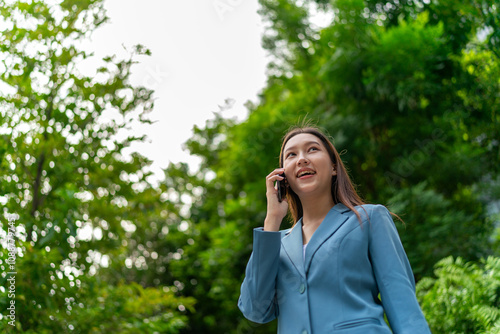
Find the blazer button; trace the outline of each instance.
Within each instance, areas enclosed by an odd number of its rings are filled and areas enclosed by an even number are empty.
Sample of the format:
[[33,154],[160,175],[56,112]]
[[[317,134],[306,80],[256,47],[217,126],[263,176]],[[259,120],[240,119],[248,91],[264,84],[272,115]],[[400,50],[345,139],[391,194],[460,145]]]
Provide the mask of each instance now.
[[304,330],[300,333],[303,334],[308,334],[307,330]]
[[[304,284],[301,284],[299,288],[299,292],[302,294],[304,293],[306,288]],[[303,332],[305,331],[301,332],[304,334],[307,334],[307,331]]]

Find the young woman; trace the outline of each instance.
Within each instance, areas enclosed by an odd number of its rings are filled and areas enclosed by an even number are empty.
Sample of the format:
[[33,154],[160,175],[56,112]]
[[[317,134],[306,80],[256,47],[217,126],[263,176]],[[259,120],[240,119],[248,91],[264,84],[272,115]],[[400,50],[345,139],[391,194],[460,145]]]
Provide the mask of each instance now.
[[[246,276],[242,284],[238,306],[246,318],[261,324],[278,318],[278,333],[289,334],[322,334],[326,333],[373,334],[404,333],[412,334],[431,333],[416,298],[414,276],[389,211],[384,205],[365,204],[356,193],[338,153],[331,142],[317,127],[297,127],[285,134],[280,153],[280,168],[274,170],[266,177],[267,215],[263,226],[254,230],[253,252],[247,265]],[[289,209],[295,223],[291,229],[279,231],[280,225]],[[278,180],[287,184],[286,198],[280,202],[277,195],[278,191],[274,184]],[[385,323],[384,312],[391,327]]]

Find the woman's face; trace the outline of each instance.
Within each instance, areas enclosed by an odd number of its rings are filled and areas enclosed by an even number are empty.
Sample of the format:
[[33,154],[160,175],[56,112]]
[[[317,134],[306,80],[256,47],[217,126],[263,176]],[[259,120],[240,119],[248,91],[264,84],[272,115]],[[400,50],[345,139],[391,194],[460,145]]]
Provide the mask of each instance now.
[[307,133],[304,133],[293,136],[285,145],[283,157],[283,164],[287,181],[294,192],[301,198],[307,197],[312,195],[317,196],[321,196],[327,194],[331,194],[331,183],[332,175],[336,175],[328,151],[319,138],[314,135]]

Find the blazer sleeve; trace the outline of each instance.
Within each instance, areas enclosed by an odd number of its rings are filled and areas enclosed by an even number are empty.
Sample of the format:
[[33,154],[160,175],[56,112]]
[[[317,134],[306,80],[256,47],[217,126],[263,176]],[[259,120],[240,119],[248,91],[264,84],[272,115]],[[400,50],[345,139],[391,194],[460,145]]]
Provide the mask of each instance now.
[[376,205],[371,214],[369,226],[370,226],[370,242],[369,250],[372,263],[377,284],[380,292],[382,303],[390,325],[394,334],[431,334],[430,330],[416,298],[414,276],[408,259],[391,216],[387,208],[382,205]]
[[278,271],[281,242],[281,233],[265,231],[260,227],[253,230],[253,251],[246,268],[245,277],[241,287],[241,293],[238,302],[238,307],[246,318],[251,321],[258,323],[266,323],[276,318],[278,313],[278,307],[276,301],[276,283]]

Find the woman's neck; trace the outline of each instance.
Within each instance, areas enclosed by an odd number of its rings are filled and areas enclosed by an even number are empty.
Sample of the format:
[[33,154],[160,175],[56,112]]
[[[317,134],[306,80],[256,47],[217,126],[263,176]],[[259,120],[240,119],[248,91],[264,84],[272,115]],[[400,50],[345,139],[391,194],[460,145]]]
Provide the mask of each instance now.
[[320,224],[327,214],[336,203],[333,200],[331,196],[322,196],[320,197],[316,196],[316,197],[301,199],[303,214],[302,224],[304,226],[308,224]]

